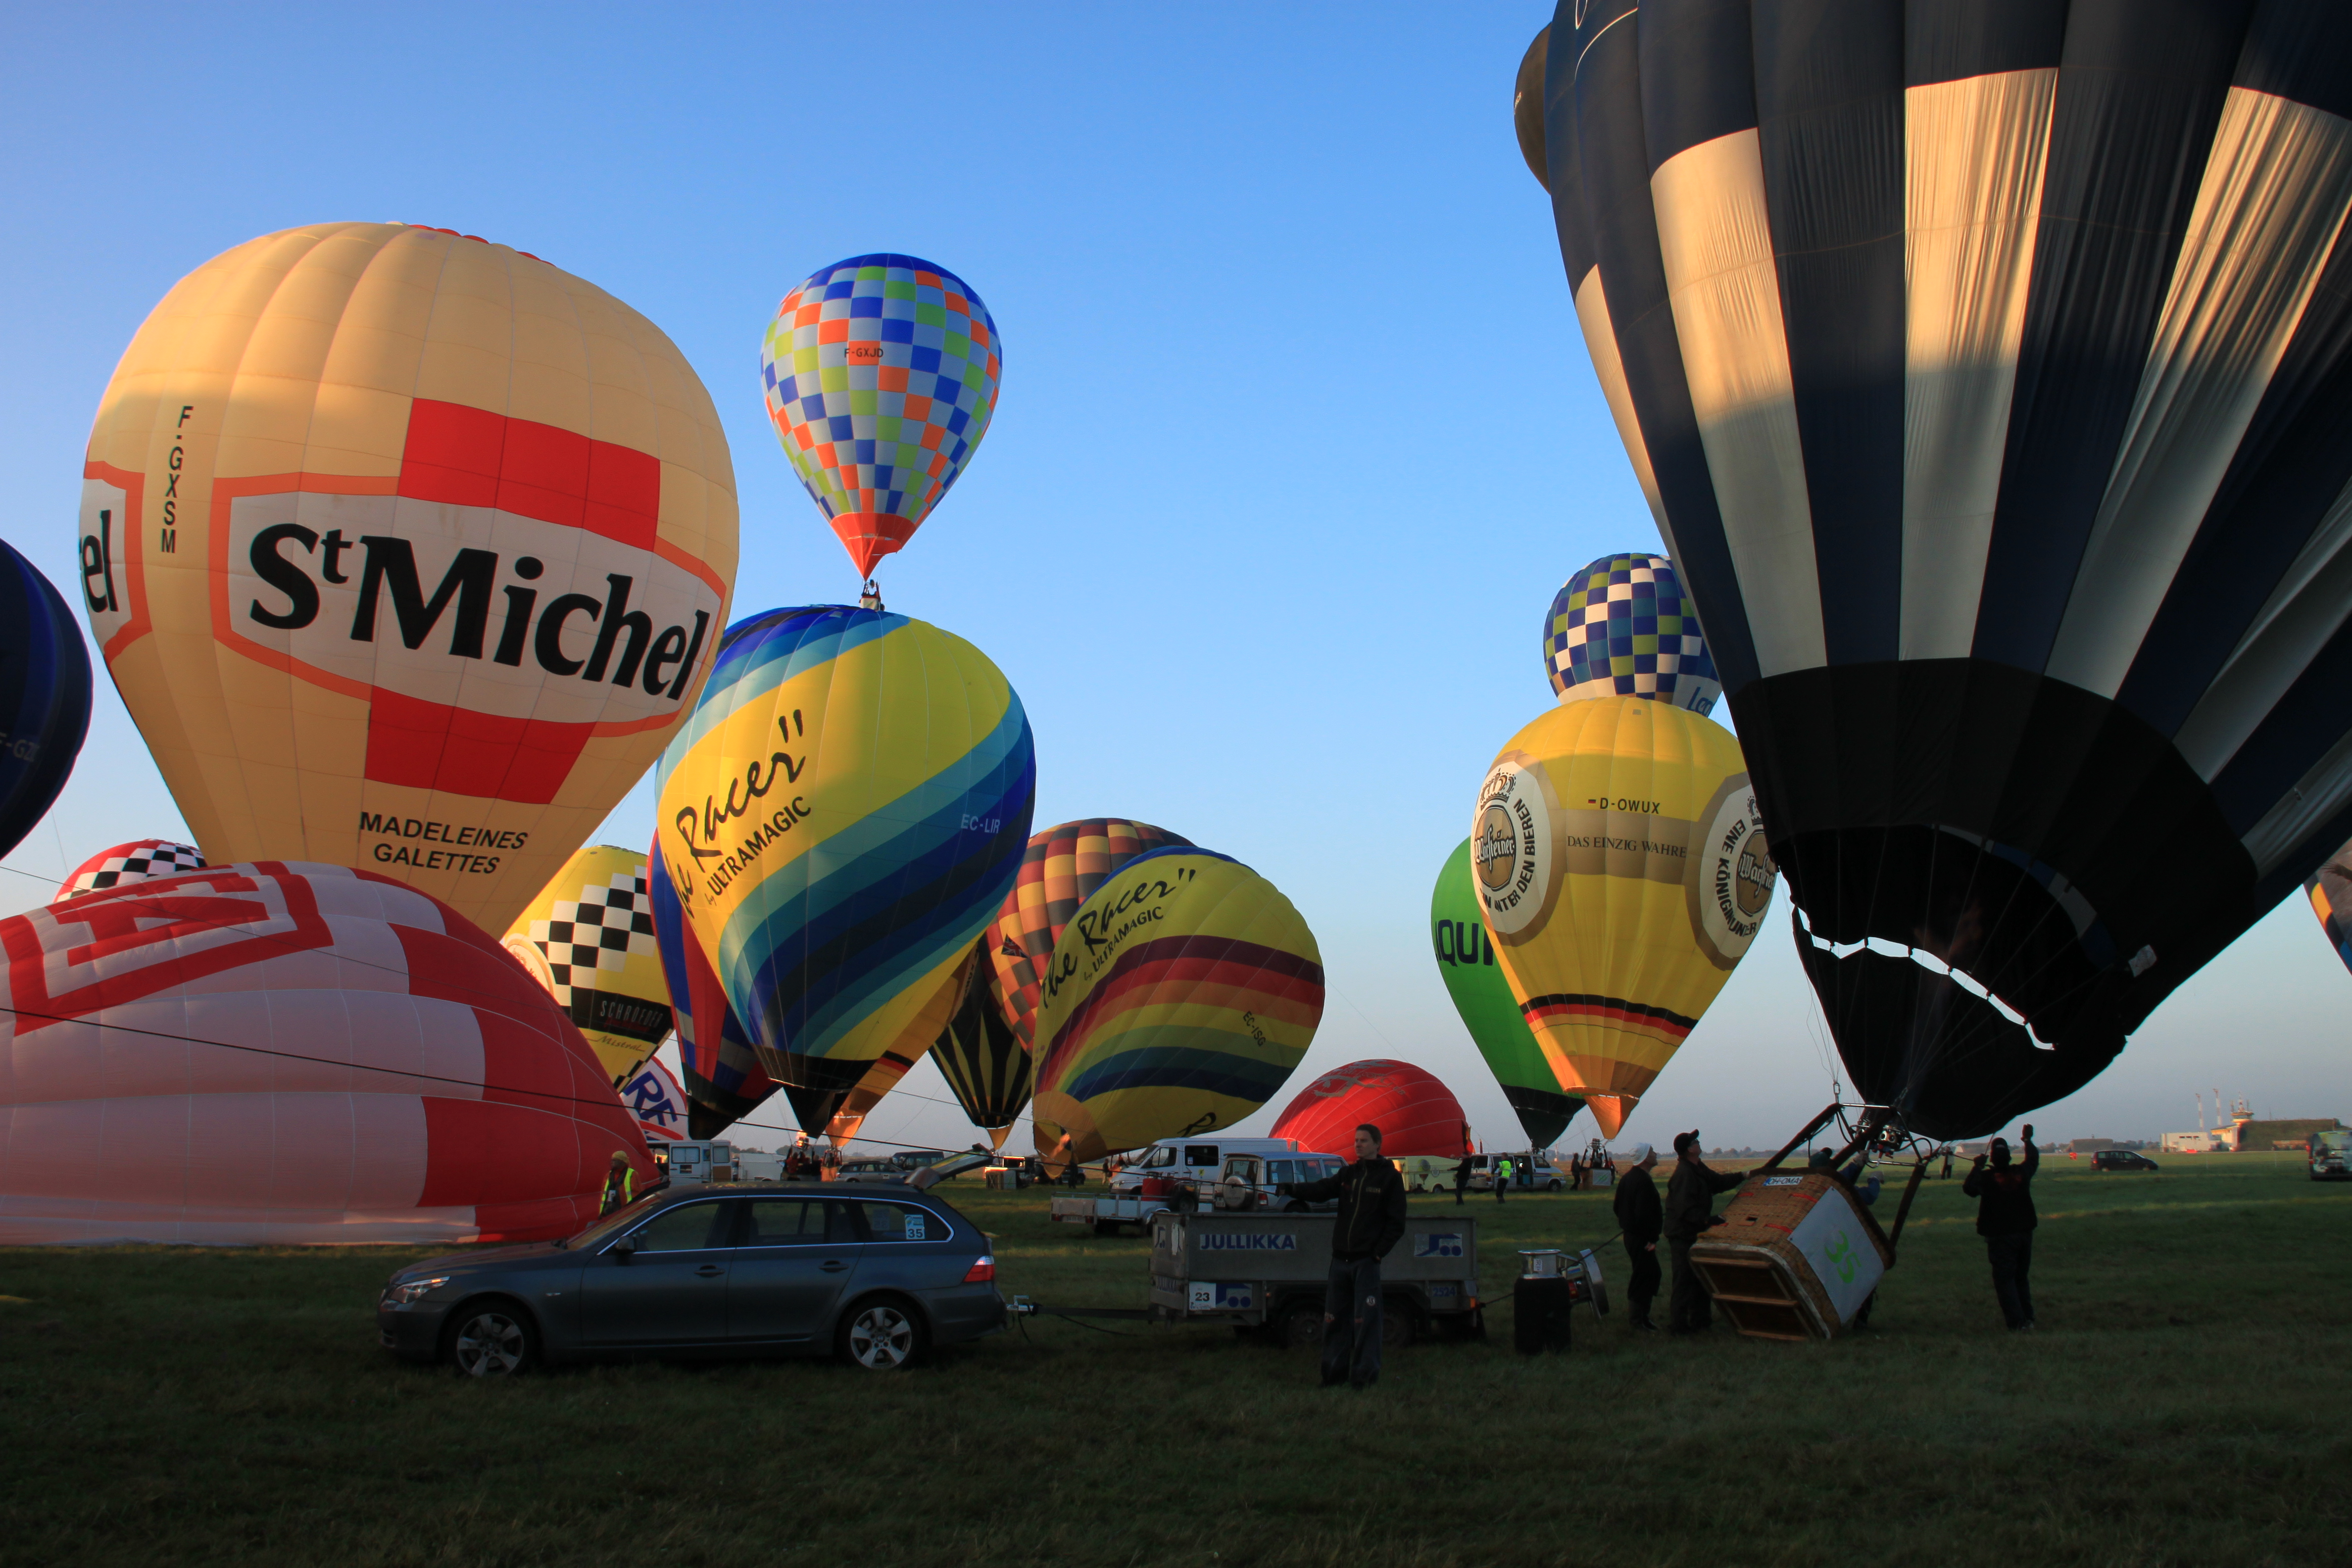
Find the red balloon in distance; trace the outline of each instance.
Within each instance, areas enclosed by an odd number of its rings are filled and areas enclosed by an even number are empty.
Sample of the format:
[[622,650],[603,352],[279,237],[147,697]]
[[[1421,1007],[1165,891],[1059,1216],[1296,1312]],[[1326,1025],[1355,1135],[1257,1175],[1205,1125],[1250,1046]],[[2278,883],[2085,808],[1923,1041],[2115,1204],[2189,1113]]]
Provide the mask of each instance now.
[[1456,1099],[1435,1076],[1412,1064],[1384,1058],[1349,1063],[1315,1079],[1286,1106],[1272,1130],[1272,1137],[1293,1139],[1301,1150],[1353,1156],[1355,1128],[1368,1122],[1381,1129],[1383,1156],[1457,1156],[1465,1151],[1466,1120]]
[[0,922],[0,1246],[121,1240],[208,1244],[527,1242],[572,1234],[595,1217],[611,1154],[625,1152],[645,1185],[655,1174],[641,1134],[575,1026],[492,937],[428,894],[375,873],[316,863],[257,862],[191,870],[88,892]]

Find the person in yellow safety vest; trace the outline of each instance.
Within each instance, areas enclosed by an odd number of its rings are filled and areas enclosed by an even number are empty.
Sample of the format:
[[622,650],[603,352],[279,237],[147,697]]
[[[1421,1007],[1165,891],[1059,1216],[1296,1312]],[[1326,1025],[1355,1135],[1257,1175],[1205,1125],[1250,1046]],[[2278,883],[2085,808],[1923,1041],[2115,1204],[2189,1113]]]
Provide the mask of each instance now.
[[634,1201],[634,1170],[625,1151],[616,1149],[612,1154],[608,1174],[604,1190],[600,1215],[625,1207]]
[[1507,1156],[1498,1156],[1496,1162],[1493,1185],[1498,1204],[1505,1200],[1506,1193],[1513,1173],[1513,1162]]

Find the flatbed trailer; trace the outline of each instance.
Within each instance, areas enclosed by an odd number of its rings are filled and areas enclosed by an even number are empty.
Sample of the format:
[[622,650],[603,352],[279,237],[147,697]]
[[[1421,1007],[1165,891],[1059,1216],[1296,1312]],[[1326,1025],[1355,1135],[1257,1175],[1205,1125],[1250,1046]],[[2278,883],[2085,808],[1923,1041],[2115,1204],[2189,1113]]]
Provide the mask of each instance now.
[[[1161,1212],[1151,1216],[1150,1317],[1160,1321],[1221,1321],[1244,1329],[1271,1328],[1286,1344],[1319,1342],[1334,1221],[1333,1213],[1202,1212]],[[1406,1234],[1381,1262],[1385,1343],[1399,1348],[1430,1333],[1483,1334],[1484,1323],[1477,1273],[1475,1219],[1452,1216],[1408,1218]]]

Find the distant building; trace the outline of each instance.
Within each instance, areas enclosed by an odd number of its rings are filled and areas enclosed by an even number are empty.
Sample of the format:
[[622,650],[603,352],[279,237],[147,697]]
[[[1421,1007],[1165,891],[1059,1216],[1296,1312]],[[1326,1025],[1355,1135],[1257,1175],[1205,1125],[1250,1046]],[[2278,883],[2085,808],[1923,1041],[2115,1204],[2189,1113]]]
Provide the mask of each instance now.
[[2077,1154],[2093,1152],[2115,1149],[2120,1146],[2114,1141],[2108,1138],[2075,1138],[2069,1142],[2069,1152]]
[[2268,1152],[2281,1146],[2302,1147],[2314,1132],[2336,1129],[2342,1124],[2334,1118],[2256,1121],[2249,1114],[2240,1113],[2228,1127],[2196,1131],[2166,1133],[2161,1141],[2164,1152],[2179,1153],[2248,1152]]

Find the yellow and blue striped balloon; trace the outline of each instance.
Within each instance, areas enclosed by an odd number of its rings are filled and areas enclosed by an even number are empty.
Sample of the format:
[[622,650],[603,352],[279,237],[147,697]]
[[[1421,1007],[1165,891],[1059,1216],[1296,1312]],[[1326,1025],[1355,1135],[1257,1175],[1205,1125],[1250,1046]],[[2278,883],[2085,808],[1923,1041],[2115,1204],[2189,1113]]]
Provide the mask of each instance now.
[[730,627],[697,710],[666,752],[659,779],[658,838],[691,935],[704,948],[770,1075],[784,1087],[805,1130],[821,1131],[877,1058],[906,1037],[929,1041],[947,1023],[959,968],[1015,880],[1032,820],[1035,785],[1032,735],[1020,700],[998,668],[970,643],[921,621],[869,608],[813,606],[768,612]]

